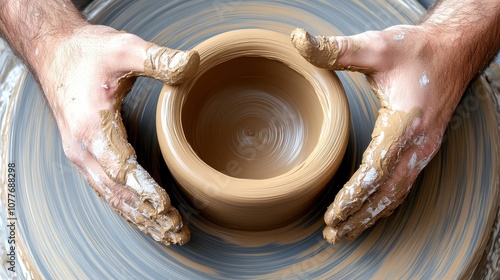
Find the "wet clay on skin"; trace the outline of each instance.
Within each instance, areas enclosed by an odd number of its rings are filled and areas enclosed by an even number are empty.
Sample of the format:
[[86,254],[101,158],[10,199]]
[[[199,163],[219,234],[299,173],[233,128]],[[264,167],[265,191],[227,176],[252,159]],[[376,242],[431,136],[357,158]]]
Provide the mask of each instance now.
[[[361,231],[374,224],[374,219],[390,215],[393,209],[402,203],[407,194],[401,195],[397,192],[391,195],[374,193],[392,175],[402,152],[401,148],[407,136],[407,130],[411,130],[412,123],[422,115],[422,111],[416,108],[408,112],[390,110],[383,108],[378,112],[385,117],[378,118],[371,137],[375,139],[365,151],[363,156],[364,160],[359,168],[336,196],[334,202],[328,207],[324,218],[327,225],[323,232],[324,238],[331,243],[337,243],[345,234],[344,229],[358,228],[346,236],[349,239],[356,238]],[[407,168],[411,169],[416,168],[420,170],[428,163],[429,159],[424,159],[423,162],[416,162]],[[402,192],[407,189],[403,187],[407,184],[407,180],[399,180],[393,188]],[[345,220],[353,213],[363,208],[362,214],[354,219]],[[339,226],[349,223],[345,228]]]
[[[157,278],[163,275],[178,275],[196,278],[229,278],[243,271],[247,277],[274,279],[310,277],[338,279],[350,274],[354,279],[369,274],[373,279],[406,278],[410,275],[420,278],[462,279],[473,272],[491,229],[490,217],[497,215],[498,124],[493,100],[485,92],[485,82],[474,83],[472,90],[465,98],[465,110],[458,114],[444,147],[426,169],[417,188],[390,218],[381,221],[355,241],[342,241],[334,246],[326,243],[321,235],[324,211],[334,196],[334,191],[316,211],[317,216],[298,221],[285,230],[269,232],[230,231],[210,224],[195,210],[183,208],[190,202],[174,203],[193,231],[193,238],[187,246],[166,248],[129,225],[93,192],[78,172],[67,161],[57,140],[58,132],[36,84],[28,75],[12,102],[13,111],[5,129],[4,162],[11,160],[22,170],[31,170],[30,174],[19,173],[18,203],[17,210],[19,226],[15,241],[25,245],[25,251],[18,247],[18,264],[31,259],[27,269],[34,278],[101,278],[105,275],[129,278]],[[314,34],[354,34],[369,29],[386,28],[388,18],[395,24],[416,21],[421,9],[415,1],[371,1],[317,1],[301,6],[286,2],[227,1],[216,7],[212,1],[188,1],[180,8],[178,1],[104,1],[109,8],[99,14],[95,22],[112,25],[126,24],[129,31],[142,36],[154,36],[155,41],[188,48],[214,35],[234,29],[249,28],[264,28],[287,34],[296,26],[305,26]],[[168,188],[170,177],[156,145],[155,111],[151,104],[156,104],[161,86],[149,79],[139,79],[126,100],[123,114],[130,141],[136,149],[139,158],[152,165],[144,167],[156,178],[160,172],[168,178],[158,183]],[[352,174],[359,165],[361,155],[369,141],[377,108],[375,100],[363,75],[343,71],[340,75],[351,105],[351,137],[344,163],[353,164],[336,172]],[[333,184],[338,188],[349,179],[347,175]],[[179,197],[176,193],[166,190],[173,197]],[[11,76],[0,75],[0,80]]]
[[[108,170],[108,176],[114,180],[117,184],[126,188],[139,197],[140,202],[136,203],[127,209],[111,204],[114,209],[144,232],[148,233],[156,240],[168,245],[172,243],[185,244],[190,238],[190,230],[183,223],[179,213],[176,209],[171,206],[169,197],[163,188],[162,189],[138,163],[134,149],[127,141],[126,132],[122,122],[119,110],[114,114],[108,111],[100,111],[102,133],[100,139],[96,140],[92,148],[95,155],[102,161],[118,162],[119,166],[113,166],[113,170]],[[93,180],[92,184],[100,184],[108,192],[114,192],[98,180]],[[109,201],[109,196],[104,195],[104,199]]]
[[[291,42],[300,54],[310,62],[318,67],[335,70],[363,71],[363,69],[349,65],[344,66],[336,64],[338,57],[342,55],[341,52],[346,47],[347,43],[346,39],[341,36],[337,37],[335,36],[325,36],[321,35],[317,36],[313,36],[307,31],[301,28],[297,28],[291,32]],[[349,48],[355,50],[360,48],[358,41],[354,39],[351,39]]]
[[196,71],[200,62],[199,54],[195,51],[185,51],[167,48],[149,42],[146,52],[146,58],[144,62],[144,72],[137,71],[133,71],[123,76],[122,79],[131,77],[144,76],[153,78],[164,82],[169,85],[178,85],[190,79]]
[[[380,218],[390,215],[394,209],[402,203],[406,196],[411,185],[407,177],[403,176],[396,182],[389,182],[407,148],[414,146],[407,141],[414,137],[420,143],[413,143],[417,146],[423,145],[426,141],[426,133],[414,135],[414,126],[420,122],[423,113],[420,108],[414,108],[407,112],[390,109],[390,105],[386,99],[388,95],[373,82],[372,89],[380,99],[381,107],[372,135],[372,141],[364,153],[362,164],[336,196],[334,202],[329,206],[324,218],[327,225],[323,232],[325,239],[331,243],[337,243],[344,236],[351,240],[355,238],[365,229],[371,226]],[[347,45],[346,39],[341,36],[312,36],[306,30],[298,28],[291,33],[292,43],[299,53],[310,62],[318,67],[335,70],[362,70],[349,66],[338,65],[337,60]],[[406,174],[413,174],[415,170],[421,171],[437,150],[436,146],[431,155],[419,159],[416,150],[408,160]],[[358,42],[353,38],[350,42],[349,48],[355,52],[359,47]]]
[[303,59],[292,46],[287,35],[263,30],[238,30],[213,37],[194,48],[200,53],[201,59],[200,69],[193,80],[178,87],[164,87],[158,106],[157,117],[157,129],[162,152],[171,172],[182,188],[202,214],[219,224],[227,227],[252,230],[275,228],[297,218],[311,205],[339,165],[346,147],[349,117],[347,102],[339,81],[332,72],[316,68]]
[[[190,240],[190,231],[184,223],[178,211],[171,206],[169,196],[139,164],[133,147],[128,143],[126,131],[123,125],[119,109],[126,95],[130,90],[137,76],[145,76],[157,79],[169,85],[177,85],[192,77],[198,68],[199,62],[199,54],[195,51],[184,51],[166,48],[150,43],[146,51],[146,57],[144,63],[144,72],[133,71],[119,78],[116,94],[116,106],[117,110],[113,113],[105,110],[99,112],[101,121],[101,131],[92,145],[91,150],[113,183],[109,186],[109,180],[102,178],[92,170],[87,170],[89,183],[97,190],[102,190],[104,199],[109,202],[113,209],[144,232],[148,233],[156,240],[168,245],[172,243],[184,244]],[[131,192],[127,194],[119,188],[125,188]],[[114,204],[117,196],[121,202]]]

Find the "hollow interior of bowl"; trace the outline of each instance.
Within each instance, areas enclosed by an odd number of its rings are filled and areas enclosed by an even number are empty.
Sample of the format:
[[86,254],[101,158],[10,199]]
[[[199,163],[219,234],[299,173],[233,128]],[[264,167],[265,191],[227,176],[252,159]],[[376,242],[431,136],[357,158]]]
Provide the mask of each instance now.
[[261,57],[242,56],[224,62],[209,69],[198,78],[187,95],[182,110],[182,126],[186,139],[199,158],[213,168],[231,177],[250,179],[266,179],[281,175],[296,167],[310,155],[318,141],[324,119],[322,107],[312,86],[305,77],[281,62]]

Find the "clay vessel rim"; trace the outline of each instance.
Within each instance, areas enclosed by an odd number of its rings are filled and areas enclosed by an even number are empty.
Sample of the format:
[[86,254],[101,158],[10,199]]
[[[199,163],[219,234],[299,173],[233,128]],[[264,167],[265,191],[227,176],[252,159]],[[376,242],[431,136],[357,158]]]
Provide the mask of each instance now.
[[[205,72],[219,64],[240,57],[258,57],[270,59],[281,62],[303,76],[310,83],[322,83],[317,88],[322,89],[320,93],[316,92],[316,97],[326,99],[319,103],[323,108],[324,119],[318,141],[321,145],[317,145],[302,162],[284,173],[274,177],[261,179],[238,178],[223,173],[203,161],[190,146],[182,143],[188,143],[183,132],[182,123],[177,127],[173,127],[171,122],[165,122],[157,123],[158,137],[165,137],[169,147],[162,148],[162,152],[169,168],[172,164],[178,166],[195,166],[200,169],[199,176],[188,178],[186,182],[179,180],[175,170],[170,169],[180,184],[186,184],[193,186],[212,180],[223,182],[229,185],[233,182],[256,189],[279,188],[286,184],[289,191],[306,188],[318,183],[318,176],[308,176],[307,170],[327,169],[323,172],[329,173],[329,178],[336,170],[341,162],[336,157],[343,157],[348,142],[349,126],[349,111],[346,97],[339,79],[333,72],[318,68],[308,63],[296,52],[296,57],[292,59],[280,55],[280,48],[293,48],[288,35],[281,33],[260,29],[240,29],[226,32],[207,39],[192,49],[199,51],[201,59],[200,67],[194,79],[177,87],[164,86],[159,100],[157,112],[163,120],[170,117],[182,115],[182,108],[175,108],[169,113],[169,104],[183,104],[184,99],[179,92],[189,92],[189,90]],[[344,120],[339,124],[328,127],[326,118],[339,110],[343,111]],[[229,195],[242,198],[251,198],[250,194],[245,192],[243,196],[240,192],[241,188],[237,188],[238,191],[223,192],[222,196]],[[207,68],[211,58],[215,57],[221,52],[225,52],[224,57],[215,64]],[[249,44],[256,44],[258,48],[251,50],[252,54],[244,53]],[[172,155],[173,150],[182,151],[185,156]],[[223,35],[226,43],[221,46],[220,39]],[[160,133],[173,129],[176,133]],[[318,81],[317,77],[332,77]],[[296,64],[289,62],[294,60],[302,62]],[[328,138],[339,139],[336,143]],[[335,145],[335,150],[327,148]],[[270,43],[268,37],[273,37]]]

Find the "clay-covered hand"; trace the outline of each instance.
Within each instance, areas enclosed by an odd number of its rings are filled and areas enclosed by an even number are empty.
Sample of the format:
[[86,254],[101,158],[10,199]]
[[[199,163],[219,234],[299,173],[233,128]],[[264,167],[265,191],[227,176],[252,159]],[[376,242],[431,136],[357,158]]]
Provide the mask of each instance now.
[[120,114],[121,104],[134,82],[136,76],[146,76],[158,79],[170,85],[176,85],[193,76],[199,65],[199,56],[197,52],[172,50],[145,41],[134,35],[117,31],[109,27],[84,24],[67,36],[59,38],[55,41],[40,46],[36,51],[43,60],[37,62],[35,71],[52,110],[62,138],[64,151],[67,156],[76,166],[96,192],[101,196],[122,216],[155,239],[165,244],[178,243],[183,244],[189,240],[190,232],[176,209],[172,207],[168,195],[137,162],[137,157],[133,148],[128,142]]
[[447,50],[434,43],[433,34],[423,26],[395,26],[382,31],[370,31],[352,36],[313,36],[303,29],[295,29],[291,35],[292,42],[303,57],[316,66],[329,69],[358,71],[364,73],[372,89],[378,98],[381,105],[372,135],[372,140],[364,153],[361,165],[337,195],[325,214],[326,227],[322,233],[329,243],[336,243],[343,237],[353,240],[379,219],[390,215],[397,206],[401,204],[409,192],[417,176],[438,151],[447,125],[466,87],[468,81],[456,76],[458,65],[450,65]]

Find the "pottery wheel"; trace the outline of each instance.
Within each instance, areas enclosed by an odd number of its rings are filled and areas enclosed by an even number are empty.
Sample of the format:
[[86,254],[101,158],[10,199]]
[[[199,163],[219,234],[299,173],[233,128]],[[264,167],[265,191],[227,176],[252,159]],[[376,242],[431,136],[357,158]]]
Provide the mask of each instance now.
[[[165,247],[131,226],[96,195],[64,155],[56,125],[33,78],[27,75],[13,101],[8,117],[10,128],[5,145],[7,161],[17,163],[17,207],[19,252],[26,270],[36,277],[63,279],[115,279],[280,278],[334,278],[449,279],[469,275],[479,260],[493,223],[498,199],[497,191],[499,163],[497,122],[492,98],[481,81],[474,83],[464,97],[448,130],[440,152],[423,172],[405,202],[389,218],[383,219],[353,242],[344,241],[334,247],[322,240],[323,213],[335,194],[360,163],[362,153],[368,144],[375,120],[378,103],[361,74],[338,72],[347,95],[351,112],[351,126],[349,146],[339,171],[321,200],[301,221],[272,232],[234,232],[212,225],[191,208],[178,191],[160,153],[155,129],[156,105],[162,84],[149,79],[139,79],[125,102],[122,110],[130,141],[136,149],[140,162],[168,192],[192,229],[192,239],[187,245]],[[317,34],[354,34],[370,29],[382,29],[395,24],[415,22],[424,10],[415,2],[407,0],[335,1],[322,2],[268,1],[131,1],[107,1],[103,9],[92,15],[92,21],[105,24],[137,34],[148,40],[174,48],[190,48],[211,36],[234,29],[261,28],[289,34],[295,27],[303,27]]]

